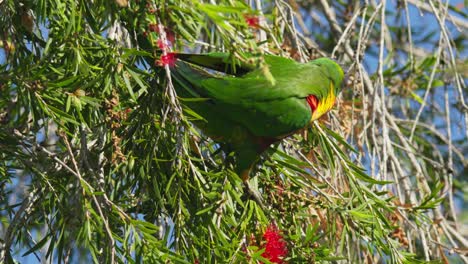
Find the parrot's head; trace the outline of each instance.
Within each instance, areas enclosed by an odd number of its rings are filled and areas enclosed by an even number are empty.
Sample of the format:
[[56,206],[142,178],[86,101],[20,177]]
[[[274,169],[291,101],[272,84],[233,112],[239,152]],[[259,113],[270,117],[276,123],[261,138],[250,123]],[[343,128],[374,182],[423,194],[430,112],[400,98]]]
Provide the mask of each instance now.
[[330,80],[329,87],[322,87],[317,95],[312,95],[307,97],[307,101],[313,110],[311,121],[316,120],[331,109],[334,105],[336,97],[341,91],[344,78],[344,71],[338,63],[331,59],[325,57],[314,60],[308,63],[318,65],[321,69],[322,73]]

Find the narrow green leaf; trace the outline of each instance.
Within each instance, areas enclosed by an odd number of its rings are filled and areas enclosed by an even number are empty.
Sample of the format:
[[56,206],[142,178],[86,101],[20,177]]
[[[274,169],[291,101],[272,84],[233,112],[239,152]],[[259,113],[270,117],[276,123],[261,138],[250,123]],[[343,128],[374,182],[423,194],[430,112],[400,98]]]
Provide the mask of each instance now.
[[28,255],[42,248],[49,240],[50,233],[49,233],[45,236],[31,248],[22,255],[23,257]]

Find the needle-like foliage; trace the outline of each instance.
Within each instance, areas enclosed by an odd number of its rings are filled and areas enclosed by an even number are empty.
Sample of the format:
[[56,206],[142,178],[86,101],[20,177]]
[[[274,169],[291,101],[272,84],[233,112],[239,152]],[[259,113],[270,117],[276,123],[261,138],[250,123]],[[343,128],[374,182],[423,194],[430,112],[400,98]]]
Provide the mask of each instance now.
[[[467,189],[468,109],[466,98],[466,36],[468,25],[463,1],[346,1],[130,0],[0,0],[0,262],[133,263],[414,263],[422,262],[465,263],[468,244],[463,190]],[[177,58],[173,52],[202,53],[211,51],[227,52],[236,61],[262,68],[266,77],[274,81],[263,59],[263,54],[275,54],[304,62],[319,57],[331,57],[347,67],[348,81],[333,110],[308,128],[270,147],[254,170],[247,189],[232,168],[233,154],[190,123],[201,118],[196,112],[182,106],[185,99],[178,98],[171,80],[171,67]]]

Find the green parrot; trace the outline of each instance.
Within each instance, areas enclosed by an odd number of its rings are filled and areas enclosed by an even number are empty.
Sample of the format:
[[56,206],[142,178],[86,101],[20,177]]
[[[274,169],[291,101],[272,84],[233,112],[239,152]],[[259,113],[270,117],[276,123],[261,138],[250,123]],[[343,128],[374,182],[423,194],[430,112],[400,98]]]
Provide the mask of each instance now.
[[269,71],[258,67],[233,61],[227,53],[211,53],[207,54],[175,54],[176,60],[171,70],[174,87],[183,105],[200,115],[203,119],[193,123],[214,140],[228,146],[229,150],[235,153],[235,170],[245,183],[248,179],[251,169],[258,160],[261,154],[272,144],[306,127],[333,107],[336,97],[341,89],[344,73],[341,67],[334,61],[328,58],[320,58],[304,64],[282,57],[271,55],[265,55],[264,59]]

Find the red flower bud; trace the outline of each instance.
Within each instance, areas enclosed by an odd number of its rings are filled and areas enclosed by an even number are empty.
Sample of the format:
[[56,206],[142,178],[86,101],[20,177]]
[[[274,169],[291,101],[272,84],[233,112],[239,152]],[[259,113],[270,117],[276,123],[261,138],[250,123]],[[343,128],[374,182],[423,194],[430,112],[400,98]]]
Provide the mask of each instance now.
[[247,23],[249,27],[256,28],[260,28],[260,20],[258,16],[249,15],[245,15],[244,17],[246,22]]
[[162,55],[159,60],[156,61],[156,64],[160,66],[164,66],[168,65],[172,67],[173,66],[175,65],[177,58],[175,53],[170,52],[165,55]]

